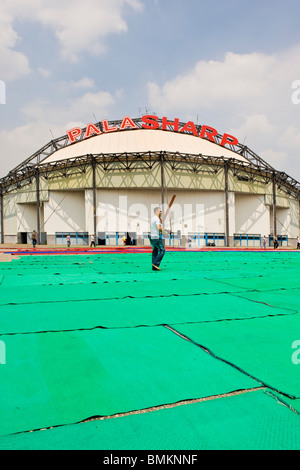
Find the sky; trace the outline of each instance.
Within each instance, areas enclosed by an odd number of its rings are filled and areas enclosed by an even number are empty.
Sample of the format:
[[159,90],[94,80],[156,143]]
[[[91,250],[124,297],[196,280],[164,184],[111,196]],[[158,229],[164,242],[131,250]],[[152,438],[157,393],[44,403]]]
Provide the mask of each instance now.
[[198,124],[211,126],[221,134],[229,133],[277,169],[300,181],[300,51],[300,0],[246,0],[113,0],[0,0],[0,178],[54,138],[61,137],[74,126],[82,127],[105,119],[120,120],[127,115],[133,118],[155,113],[158,117],[178,118],[183,122],[192,121]]

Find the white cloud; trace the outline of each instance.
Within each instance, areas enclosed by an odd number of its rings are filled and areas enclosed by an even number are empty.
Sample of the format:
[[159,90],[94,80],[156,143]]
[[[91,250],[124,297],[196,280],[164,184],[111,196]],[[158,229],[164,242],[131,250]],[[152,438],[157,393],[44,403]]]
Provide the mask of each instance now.
[[[102,91],[94,93],[89,92],[71,102],[70,107],[68,111],[69,116],[74,118],[81,119],[90,116],[93,111],[100,115],[105,115],[109,113],[109,109],[115,104],[115,99],[110,93]],[[91,119],[86,119],[89,121]]]
[[8,24],[5,32],[14,38],[15,33],[12,29],[13,20],[17,19],[25,21],[36,22],[51,29],[58,41],[63,59],[76,62],[81,54],[88,54],[97,55],[103,53],[106,49],[106,43],[105,39],[111,34],[119,34],[127,31],[127,24],[124,18],[124,11],[129,8],[135,11],[141,11],[143,6],[140,0],[116,0],[112,1],[102,0],[86,0],[83,2],[79,0],[51,0],[51,2],[46,2],[43,0],[27,0],[25,6],[23,0],[13,0],[15,1],[1,0],[3,1],[0,13],[5,13]]
[[95,83],[94,80],[88,77],[83,77],[83,78],[77,81],[72,81],[67,85],[75,88],[90,88],[94,87]]
[[66,100],[69,98],[67,98],[70,93],[78,93],[95,88],[95,83],[94,79],[91,78],[86,76],[81,78],[77,80],[62,81],[58,83],[57,84],[56,86],[58,91],[63,94],[66,98]]
[[264,160],[270,164],[275,168],[280,171],[287,171],[287,163],[288,155],[286,152],[282,151],[273,151],[275,150],[269,148],[260,153],[260,155]]
[[32,154],[45,143],[45,137],[47,142],[51,140],[49,128],[47,134],[45,129],[41,130],[40,126],[34,122],[21,126],[20,126],[11,130],[1,130],[0,133],[1,148],[0,159],[1,177],[5,176],[10,171]]
[[161,86],[153,82],[148,83],[148,96],[149,102],[153,108],[172,112],[176,110],[185,110],[185,112],[194,112],[200,109],[209,110],[220,110],[228,115],[233,111],[244,115],[255,114],[265,114],[280,104],[291,109],[292,82],[300,75],[300,63],[298,59],[300,54],[300,44],[292,48],[273,55],[259,53],[243,54],[235,54],[230,52],[226,54],[223,61],[198,61],[192,70],[185,74],[179,75],[168,81]]
[[[300,76],[300,43],[290,48],[269,55],[260,53],[243,54],[227,53],[222,61],[200,61],[187,73],[179,75],[161,85],[154,82],[148,83],[148,100],[151,108],[161,115],[176,116],[183,120],[200,114],[203,124],[215,125],[220,132],[228,132],[237,137],[242,144],[246,138],[245,144],[257,153],[266,155],[272,159],[271,165],[279,162],[283,165],[285,160],[296,178],[300,177],[298,161],[294,157],[299,150],[300,136],[297,126],[299,121],[300,105],[293,104],[291,98],[293,92],[292,85]],[[206,122],[207,118],[216,120],[214,122]]]
[[[108,39],[110,35],[125,33],[128,29],[126,21],[126,14],[129,10],[137,12],[142,11],[143,3],[139,0],[85,0],[52,0],[48,3],[44,0],[0,0],[0,61],[1,65],[0,78],[5,84],[9,80],[22,78],[31,72],[29,61],[25,54],[17,50],[23,39],[18,34],[18,24],[26,25],[36,23],[51,31],[57,40],[56,44],[63,59],[76,61],[85,54],[92,55],[103,53],[109,44]],[[17,111],[19,120],[23,118],[26,124],[10,129],[0,130],[1,154],[1,174],[5,174],[52,139],[52,132],[56,138],[65,134],[66,130],[76,125],[84,126],[89,122],[94,122],[94,115],[101,118],[108,118],[111,109],[122,96],[122,90],[117,90],[115,94],[104,91],[95,90],[95,80],[85,75],[82,79],[57,83],[57,96],[38,99],[29,102]],[[38,64],[35,71],[42,77],[47,78],[51,76],[51,70]],[[64,96],[60,102],[54,101],[58,96]]]
[[215,106],[235,104],[237,100],[256,99],[263,94],[268,92],[268,80],[266,76],[268,71],[274,62],[274,58],[255,53],[244,55],[240,55],[231,53],[227,53],[223,62],[213,61],[199,61],[191,71],[184,75],[180,75],[172,80],[166,82],[161,88],[156,84],[152,82],[148,83],[149,101],[153,107],[163,107],[167,110],[176,107],[190,111],[200,106],[208,109]]
[[49,101],[42,99],[38,99],[29,103],[21,109],[21,113],[27,121],[27,123],[10,130],[4,130],[0,131],[1,152],[0,159],[1,177],[5,175],[23,161],[55,137],[56,138],[65,135],[66,131],[76,126],[84,127],[90,122],[96,122],[92,113],[96,113],[97,117],[103,119],[107,118],[111,109],[116,103],[119,96],[119,90],[113,95],[105,91],[98,91],[94,93],[88,92],[74,99],[67,99],[62,105],[56,105]]
[[36,100],[29,103],[21,109],[22,114],[31,122],[43,122],[47,127],[54,124],[57,129],[60,129],[60,134],[55,136],[58,137],[64,134],[66,130],[64,127],[67,122],[72,121],[89,122],[94,120],[92,114],[93,112],[105,117],[109,112],[112,106],[114,106],[116,102],[116,98],[111,93],[103,91],[99,91],[94,93],[88,92],[74,99],[67,99],[64,104],[58,105],[52,104],[51,101],[41,100]]
[[19,52],[14,49],[20,39],[15,31],[14,31],[12,26],[13,18],[8,12],[4,11],[0,7],[0,47],[1,79],[6,81],[13,80],[26,75],[30,72],[29,62],[27,58],[23,53]]
[[233,135],[239,135],[241,143],[247,145],[248,140],[251,142],[256,141],[259,139],[265,139],[268,135],[268,139],[273,137],[273,128],[269,121],[267,116],[262,114],[253,114],[255,115],[243,116],[242,121],[242,125],[236,128],[231,128],[230,130]]
[[47,78],[51,76],[51,71],[48,69],[42,67],[38,67],[37,72],[38,70],[38,72],[42,77]]
[[[293,148],[291,149],[295,148],[300,149],[300,129],[293,126],[290,126],[286,128],[284,132],[279,139],[280,144],[288,149]],[[300,113],[300,106],[299,108],[299,115]]]
[[[106,38],[111,34],[119,34],[127,31],[127,26],[124,16],[124,10],[129,8],[140,12],[142,5],[139,0],[115,0],[111,2],[104,0],[87,0],[83,2],[79,0],[52,0],[48,3],[43,0],[27,0],[25,5],[23,0],[2,0],[0,6],[0,47],[1,79],[6,81],[20,78],[31,72],[29,62],[25,54],[17,50],[23,39],[18,34],[15,28],[15,24],[17,20],[30,23],[35,22],[51,29],[59,44],[62,58],[75,62],[81,54],[102,54],[106,49]],[[49,76],[49,71],[43,68],[38,68],[38,73],[45,77]]]

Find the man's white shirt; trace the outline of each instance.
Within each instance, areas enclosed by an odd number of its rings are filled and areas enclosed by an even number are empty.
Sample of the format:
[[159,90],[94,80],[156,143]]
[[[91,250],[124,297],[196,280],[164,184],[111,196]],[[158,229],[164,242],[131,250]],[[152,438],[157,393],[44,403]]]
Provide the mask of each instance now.
[[151,232],[151,238],[155,239],[159,239],[160,237],[160,232],[158,228],[158,224],[161,224],[161,222],[158,216],[157,217],[156,215],[152,217],[151,222],[150,228]]

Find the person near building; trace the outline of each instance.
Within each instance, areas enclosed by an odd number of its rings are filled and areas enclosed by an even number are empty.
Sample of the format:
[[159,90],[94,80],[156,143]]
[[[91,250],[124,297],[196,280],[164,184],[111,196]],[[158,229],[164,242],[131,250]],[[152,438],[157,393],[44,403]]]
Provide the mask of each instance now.
[[162,221],[161,217],[162,211],[160,207],[156,207],[154,210],[154,215],[151,220],[150,229],[150,241],[152,248],[152,270],[157,271],[161,271],[160,265],[163,258],[165,254],[165,248],[163,240],[163,235],[165,236],[167,235],[162,226]]
[[297,249],[300,249],[300,236],[298,236],[297,239]]
[[32,235],[32,240],[33,248],[35,248],[37,243],[37,237],[36,232],[37,231],[33,230]]
[[93,234],[91,236],[91,240],[90,247],[95,246],[93,247],[97,246],[95,244],[95,238]]
[[67,247],[70,248],[71,242],[70,235],[67,235],[66,239],[67,243]]

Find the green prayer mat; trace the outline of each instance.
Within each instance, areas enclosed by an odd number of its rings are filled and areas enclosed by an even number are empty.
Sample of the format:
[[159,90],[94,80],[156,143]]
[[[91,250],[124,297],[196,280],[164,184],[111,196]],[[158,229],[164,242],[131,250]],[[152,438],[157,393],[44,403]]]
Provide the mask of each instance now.
[[300,314],[295,315],[279,316],[221,322],[187,325],[174,325],[175,329],[196,343],[205,347],[215,356],[234,365],[266,385],[293,398],[300,398],[300,365],[294,364],[291,357],[295,351],[292,347],[294,341],[299,339],[300,325]]
[[[227,294],[195,295],[173,295],[161,297],[112,299],[102,300],[58,300],[59,296],[58,292],[53,288],[56,300],[38,303],[9,305],[0,306],[0,336],[6,334],[88,329],[100,327],[105,328],[119,328],[143,326],[152,326],[165,324],[210,322],[261,317],[277,315],[292,315],[296,310],[270,306],[262,302],[255,302],[238,296]],[[88,288],[82,294],[88,296]],[[76,291],[73,296],[76,298]]]
[[7,363],[1,367],[0,397],[0,434],[14,433],[52,426],[73,423],[97,415],[111,415],[184,400],[210,396],[260,386],[258,382],[217,360],[164,327],[141,328],[82,331],[58,333],[46,333],[27,335],[1,336],[6,345]]
[[[235,252],[213,251],[166,252],[159,272],[151,272],[151,253],[120,253],[44,256],[23,256],[8,263],[0,263],[0,339],[5,347],[5,363],[0,356],[0,445],[4,448],[38,448],[64,445],[70,448],[82,448],[224,449],[292,449],[299,448],[299,417],[292,409],[299,410],[300,390],[300,366],[292,362],[292,343],[299,339],[300,260],[298,252]],[[194,398],[200,398],[262,386],[272,389],[276,399],[260,391],[159,411],[89,423],[73,424],[95,415],[106,416],[148,408]],[[162,325],[169,325],[193,341],[182,338]],[[50,426],[62,426],[47,431],[25,432]],[[192,342],[204,345],[205,350]]]
[[300,434],[299,417],[285,406],[276,401],[274,397],[262,391],[255,391],[242,394],[193,404],[189,404],[145,413],[64,426],[46,430],[7,436],[0,436],[0,449],[21,450],[107,450],[98,457],[101,464],[106,456],[110,456],[112,450],[170,450],[170,454],[176,450],[299,450],[300,444]]

